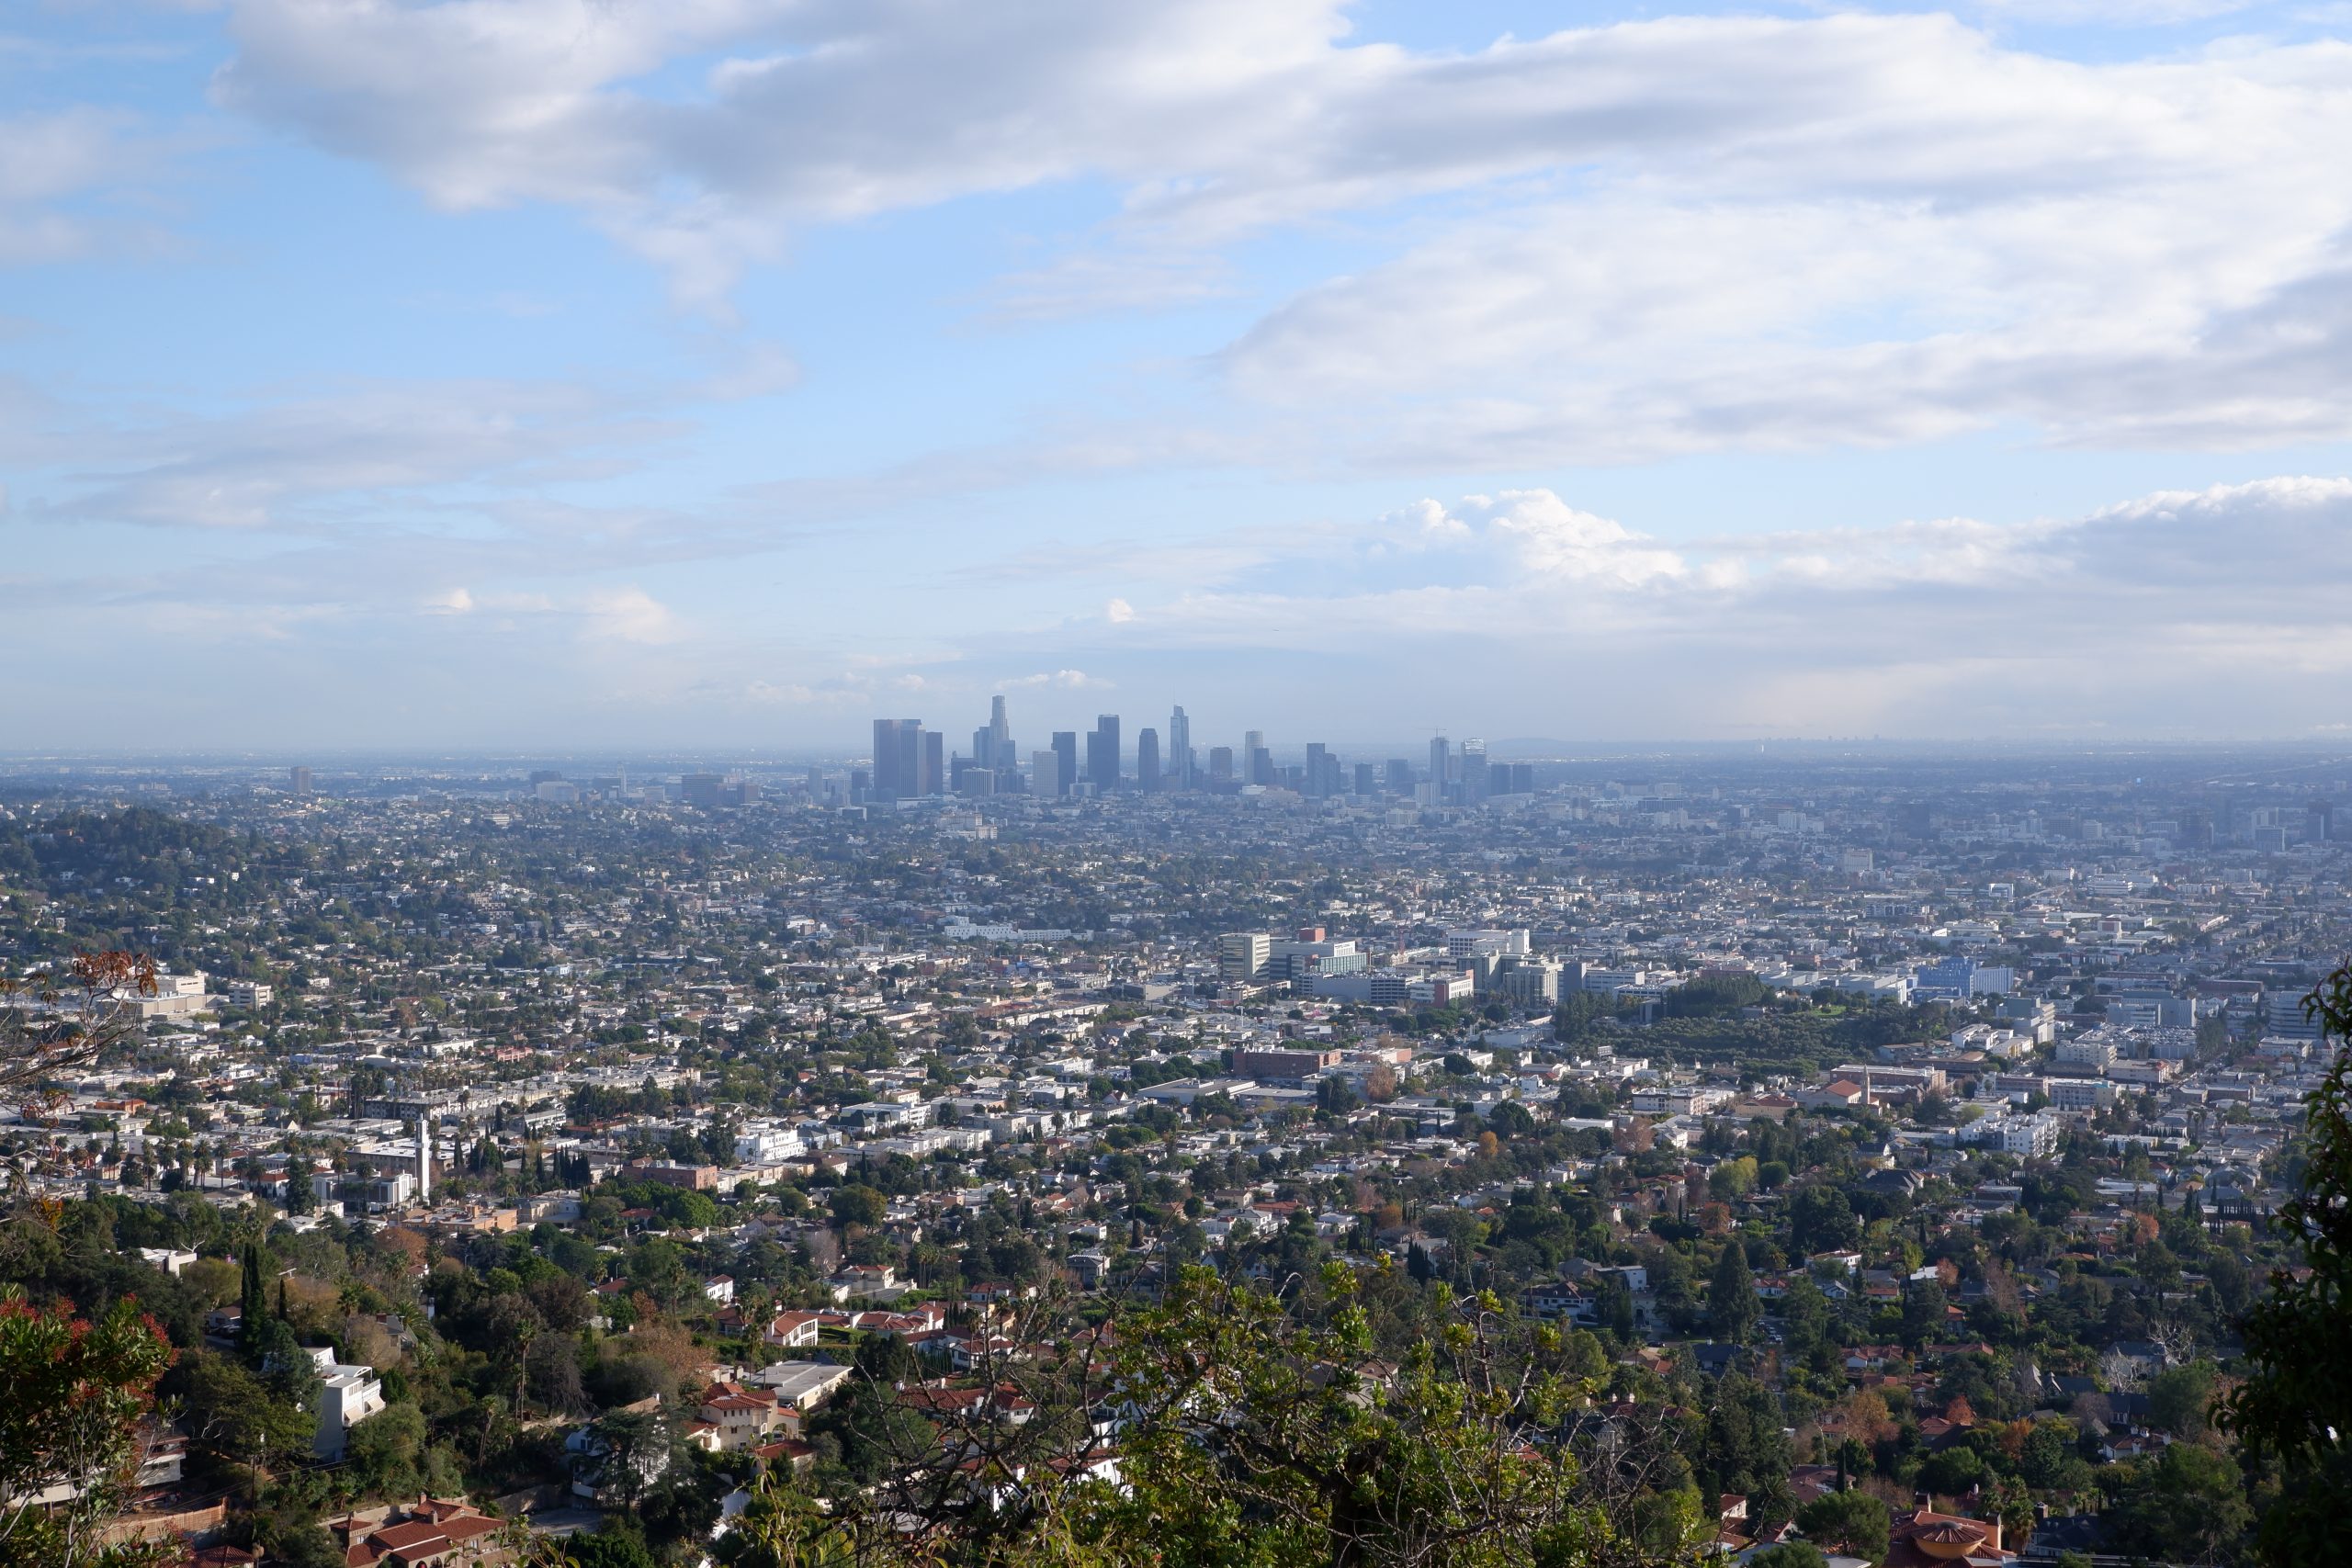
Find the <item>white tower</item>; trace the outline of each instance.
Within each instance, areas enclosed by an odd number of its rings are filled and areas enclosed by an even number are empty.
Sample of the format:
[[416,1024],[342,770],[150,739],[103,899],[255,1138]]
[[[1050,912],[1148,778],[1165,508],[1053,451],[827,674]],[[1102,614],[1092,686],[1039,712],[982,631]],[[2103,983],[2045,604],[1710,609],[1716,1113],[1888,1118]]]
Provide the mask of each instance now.
[[429,1121],[426,1116],[420,1114],[417,1131],[416,1155],[417,1158],[417,1190],[420,1201],[429,1202],[431,1194],[433,1145]]

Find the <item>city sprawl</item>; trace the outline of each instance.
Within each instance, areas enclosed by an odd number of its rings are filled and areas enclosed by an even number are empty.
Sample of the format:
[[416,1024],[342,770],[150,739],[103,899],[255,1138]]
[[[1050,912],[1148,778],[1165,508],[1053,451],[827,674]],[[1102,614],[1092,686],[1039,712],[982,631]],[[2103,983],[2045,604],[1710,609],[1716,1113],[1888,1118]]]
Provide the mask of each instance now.
[[[2336,1049],[2306,1000],[2351,948],[2352,756],[2278,750],[1951,750],[1825,743],[1577,754],[1436,738],[1406,749],[1195,743],[1184,712],[1123,744],[1115,716],[1023,752],[1001,699],[967,751],[913,720],[876,720],[870,756],[712,765],[704,760],[17,763],[0,784],[0,917],[19,1034],[105,1019],[104,1050],[20,1090],[0,1130],[14,1172],[0,1277],[90,1312],[134,1296],[173,1349],[112,1532],[206,1542],[213,1560],[427,1568],[509,1561],[626,1515],[628,1542],[662,1561],[766,1562],[832,1529],[994,1550],[974,1520],[1084,1518],[1076,1496],[1134,1506],[1172,1463],[1151,1407],[1153,1352],[1264,1310],[1268,1377],[1313,1363],[1364,1407],[1409,1407],[1487,1351],[1545,1382],[1489,1413],[1508,1451],[1573,1459],[1572,1503],[1627,1562],[1747,1556],[1802,1540],[1850,1562],[2215,1561],[2263,1503],[2209,1408],[2242,1374],[2241,1316],[2301,1255],[2276,1218],[2301,1177],[2304,1112]],[[128,963],[74,988],[75,956]]]

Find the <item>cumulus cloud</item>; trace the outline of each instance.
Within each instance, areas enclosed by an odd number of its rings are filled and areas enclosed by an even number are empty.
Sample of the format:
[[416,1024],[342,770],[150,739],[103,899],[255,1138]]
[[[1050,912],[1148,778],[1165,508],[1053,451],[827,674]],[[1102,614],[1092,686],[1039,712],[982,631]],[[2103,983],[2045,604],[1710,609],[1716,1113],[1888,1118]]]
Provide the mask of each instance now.
[[1001,683],[1009,689],[1047,689],[1071,691],[1111,689],[1114,682],[1090,674],[1080,670],[1064,668],[1054,671],[1035,673],[1005,681]]
[[641,589],[634,586],[593,593],[585,597],[581,607],[591,636],[648,646],[675,642],[681,635],[679,626],[670,608]]
[[[1298,659],[1336,647],[1380,647],[1396,681],[1471,659],[1521,704],[1558,679],[1586,733],[1658,736],[1736,733],[1743,724],[1785,732],[1987,733],[2102,726],[2129,733],[2299,734],[2334,716],[2352,660],[2339,609],[2351,592],[2352,478],[2282,478],[2200,491],[2158,492],[2079,516],[1999,524],[1960,518],[1667,544],[1534,490],[1407,508],[1364,526],[1357,553],[1386,573],[1326,573],[1329,550],[1270,561],[1255,578],[1226,587],[1171,589],[1139,606],[1134,632],[1143,651],[1164,660],[1222,654]],[[1398,536],[1428,538],[1441,515],[1440,542],[1408,554],[1375,552]],[[1555,720],[1543,705],[1522,717],[1531,731]]]

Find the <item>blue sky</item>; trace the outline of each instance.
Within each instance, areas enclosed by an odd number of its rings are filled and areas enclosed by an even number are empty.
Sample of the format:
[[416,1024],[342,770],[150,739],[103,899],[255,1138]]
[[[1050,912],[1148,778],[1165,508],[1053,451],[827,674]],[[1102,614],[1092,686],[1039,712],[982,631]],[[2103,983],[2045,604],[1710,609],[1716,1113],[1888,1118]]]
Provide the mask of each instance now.
[[967,729],[1007,692],[1024,740],[1115,708],[1135,727],[1182,701],[1200,738],[1403,739],[1428,730],[1571,739],[2339,737],[2346,722],[2352,471],[2352,6],[2187,0],[2005,0],[1951,9],[1380,3],[830,0],[49,0],[0,19],[0,485],[14,604],[7,726],[16,747],[848,747],[878,712]]

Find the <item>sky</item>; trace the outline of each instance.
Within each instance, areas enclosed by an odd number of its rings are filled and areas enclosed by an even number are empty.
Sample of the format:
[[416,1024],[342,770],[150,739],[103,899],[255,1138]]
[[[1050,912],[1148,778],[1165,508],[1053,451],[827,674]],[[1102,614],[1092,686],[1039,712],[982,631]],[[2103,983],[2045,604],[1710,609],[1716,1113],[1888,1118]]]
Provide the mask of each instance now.
[[18,0],[0,9],[1,749],[854,748],[877,715],[967,734],[1003,693],[1022,746],[1117,710],[1131,733],[1183,703],[1197,742],[1488,739],[2344,739],[2352,721],[2352,4],[2214,0],[1971,0],[1953,8],[1283,0]]

